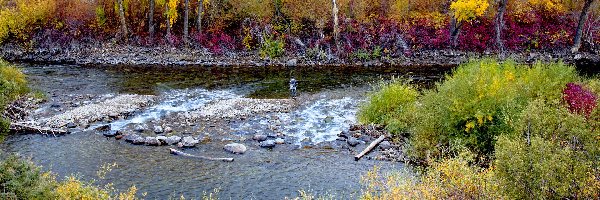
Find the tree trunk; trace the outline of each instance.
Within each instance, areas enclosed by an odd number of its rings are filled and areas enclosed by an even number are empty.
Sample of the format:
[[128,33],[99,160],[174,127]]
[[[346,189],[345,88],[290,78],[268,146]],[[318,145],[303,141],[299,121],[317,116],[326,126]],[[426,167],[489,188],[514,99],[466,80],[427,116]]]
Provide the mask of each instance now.
[[457,22],[457,20],[453,17],[450,24],[450,47],[452,48],[456,48],[458,45],[458,38],[461,26],[462,26],[462,24],[461,22]]
[[168,0],[167,1],[165,4],[166,21],[166,39],[170,44],[171,42],[171,30],[170,17],[168,16],[169,10]]
[[128,31],[126,23],[124,10],[123,5],[123,0],[117,0],[118,6],[119,17],[121,28],[121,34],[120,38],[122,39],[126,39],[127,37]]
[[581,13],[575,35],[574,40],[574,44],[571,50],[572,54],[578,52],[581,46],[582,35],[583,33],[583,29],[585,25],[585,22],[587,19],[588,12],[590,7],[594,0],[585,0],[584,6]]
[[151,43],[153,42],[155,29],[154,28],[154,14],[155,4],[155,0],[149,0],[149,35],[150,39],[149,37]]
[[339,31],[338,14],[338,9],[336,0],[332,0],[333,4],[332,12],[333,16],[334,34],[334,40],[336,48],[336,54],[340,55],[338,54],[342,53],[340,52],[339,35],[340,29]]
[[204,11],[203,6],[203,0],[199,0],[198,4],[197,15],[197,28],[196,28],[198,33],[202,32],[201,31],[202,19],[202,15]]
[[503,56],[505,52],[505,49],[504,44],[502,40],[502,32],[504,25],[504,15],[506,10],[507,2],[509,0],[498,0],[498,8],[496,16],[495,28],[496,36],[495,40],[501,55]]
[[185,7],[184,14],[184,25],[183,30],[184,34],[183,39],[186,44],[188,43],[189,33],[188,33],[189,15],[189,0],[185,0],[184,7]]

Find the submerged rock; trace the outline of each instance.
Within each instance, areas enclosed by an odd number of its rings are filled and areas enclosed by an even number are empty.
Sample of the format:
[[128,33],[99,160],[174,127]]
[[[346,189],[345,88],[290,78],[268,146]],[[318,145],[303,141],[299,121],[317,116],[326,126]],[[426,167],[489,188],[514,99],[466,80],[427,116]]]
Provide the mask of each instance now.
[[76,128],[77,126],[75,123],[71,122],[70,122],[66,124],[66,127],[69,128]]
[[236,154],[242,154],[246,152],[247,150],[246,146],[242,144],[236,143],[232,143],[224,146],[224,150],[231,153]]
[[118,135],[119,135],[123,134],[119,131],[115,130],[110,130],[103,132],[103,135],[107,137],[114,137]]
[[265,140],[267,141],[260,142],[259,145],[260,147],[267,148],[272,148],[276,146],[276,144],[274,140]]
[[139,124],[135,126],[134,131],[139,132],[144,132],[146,129],[146,127],[142,126],[144,125]]

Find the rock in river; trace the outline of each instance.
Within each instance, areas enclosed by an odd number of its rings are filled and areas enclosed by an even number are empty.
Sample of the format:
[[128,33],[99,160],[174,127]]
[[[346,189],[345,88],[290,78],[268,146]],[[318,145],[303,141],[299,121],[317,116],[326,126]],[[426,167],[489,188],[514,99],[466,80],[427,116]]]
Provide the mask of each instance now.
[[70,122],[66,124],[66,127],[69,128],[76,128],[77,126],[75,123],[71,122]]
[[181,141],[181,137],[177,136],[172,136],[168,137],[165,141],[168,145],[173,145],[179,143]]
[[183,139],[178,143],[178,147],[193,147],[200,142],[199,141],[190,136],[185,136],[187,137],[183,137]]
[[145,144],[146,139],[145,138],[140,136],[136,134],[129,134],[124,137],[126,142],[129,142],[135,145],[140,145]]
[[145,140],[145,144],[149,146],[157,146],[161,145],[161,142],[155,137],[146,137]]
[[259,145],[260,147],[267,148],[271,148],[275,147],[276,144],[274,140],[265,140],[267,141],[260,142]]
[[253,139],[258,141],[261,142],[266,140],[267,139],[267,135],[261,134],[257,134],[253,136]]
[[237,154],[241,154],[245,153],[247,149],[245,145],[237,143],[232,143],[224,146],[224,150],[231,153]]
[[158,134],[160,134],[164,132],[163,128],[160,126],[154,126],[154,132]]
[[278,138],[274,140],[276,144],[284,144],[285,142],[285,140],[281,138]]
[[107,131],[111,130],[111,125],[109,124],[105,124],[107,125],[103,125],[95,128],[94,130],[99,131]]
[[123,134],[119,131],[115,130],[110,130],[103,132],[103,135],[107,137],[114,137],[118,135],[119,135]]
[[347,141],[348,145],[349,145],[353,147],[358,145],[360,142],[359,140],[353,137],[350,137],[350,139],[349,137]]

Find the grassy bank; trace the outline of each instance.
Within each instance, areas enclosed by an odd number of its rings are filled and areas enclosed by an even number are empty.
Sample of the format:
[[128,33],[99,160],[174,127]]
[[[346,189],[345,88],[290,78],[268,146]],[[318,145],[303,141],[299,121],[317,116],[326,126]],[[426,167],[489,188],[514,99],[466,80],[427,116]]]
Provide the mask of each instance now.
[[[599,79],[580,76],[573,67],[558,63],[536,64],[532,66],[518,65],[511,61],[501,62],[489,59],[472,61],[457,68],[433,89],[420,91],[407,84],[399,83],[386,84],[370,96],[370,101],[360,109],[359,118],[361,122],[382,124],[397,137],[408,136],[408,141],[404,148],[405,153],[410,161],[424,166],[423,175],[415,180],[395,177],[382,177],[373,172],[368,178],[371,189],[365,195],[365,199],[458,198],[462,199],[501,198],[531,199],[546,198],[594,199],[600,195],[600,110],[597,105],[600,92],[600,83]],[[381,185],[382,178],[387,181]]]

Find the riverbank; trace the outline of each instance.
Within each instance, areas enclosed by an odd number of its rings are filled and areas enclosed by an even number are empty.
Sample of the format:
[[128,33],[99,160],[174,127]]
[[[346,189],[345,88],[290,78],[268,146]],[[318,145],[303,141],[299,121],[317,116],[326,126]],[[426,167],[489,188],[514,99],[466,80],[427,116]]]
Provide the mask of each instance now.
[[[6,44],[0,47],[0,58],[13,62],[41,63],[50,64],[71,64],[91,66],[114,66],[118,65],[139,66],[201,66],[234,67],[244,66],[249,67],[276,66],[302,67],[311,66],[328,66],[335,67],[352,65],[357,66],[375,67],[382,66],[404,66],[416,68],[436,66],[455,66],[471,59],[486,57],[497,57],[496,53],[488,52],[481,53],[475,52],[468,52],[453,50],[425,50],[407,53],[398,57],[388,57],[384,56],[378,59],[362,60],[354,58],[350,59],[340,59],[333,56],[326,56],[322,59],[311,59],[301,53],[295,54],[289,53],[280,58],[275,59],[261,58],[255,51],[230,52],[220,55],[213,54],[205,49],[195,48],[160,46],[151,47],[110,44],[84,44],[72,45],[68,48],[33,48],[29,49],[16,45]],[[566,63],[586,67],[594,66],[600,63],[600,56],[592,53],[581,53],[573,54],[565,51],[541,52],[516,52],[508,53],[505,58],[514,60],[519,63],[532,63],[537,61],[548,62],[562,61]]]

